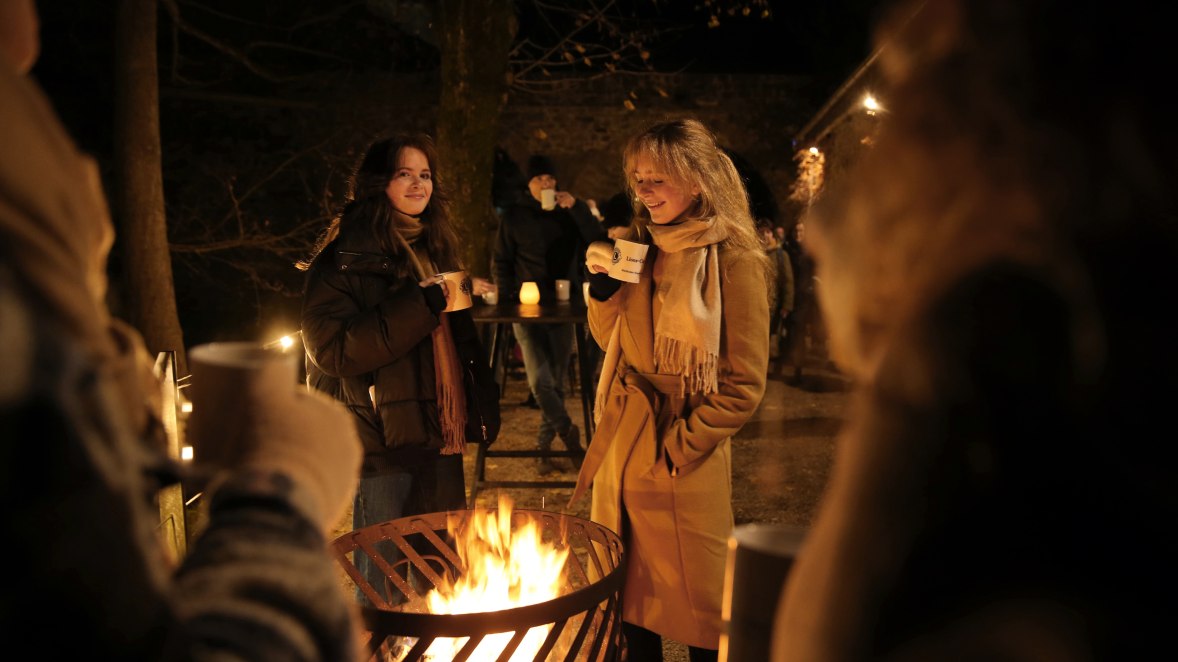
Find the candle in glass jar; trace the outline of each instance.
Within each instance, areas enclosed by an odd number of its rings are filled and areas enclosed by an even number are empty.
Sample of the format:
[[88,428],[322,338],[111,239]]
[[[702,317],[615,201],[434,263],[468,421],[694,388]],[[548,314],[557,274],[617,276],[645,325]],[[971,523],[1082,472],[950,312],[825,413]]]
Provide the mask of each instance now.
[[536,282],[530,281],[522,283],[519,295],[520,304],[538,304],[540,300],[540,294]]

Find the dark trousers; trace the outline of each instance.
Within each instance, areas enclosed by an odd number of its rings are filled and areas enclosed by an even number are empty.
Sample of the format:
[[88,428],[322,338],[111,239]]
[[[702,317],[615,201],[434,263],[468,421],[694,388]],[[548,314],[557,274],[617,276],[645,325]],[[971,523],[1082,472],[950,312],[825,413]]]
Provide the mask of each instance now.
[[[623,622],[623,632],[626,643],[626,662],[662,662],[663,656],[662,637],[656,633],[636,625],[629,623]],[[689,662],[716,662],[718,658],[718,650],[699,648],[688,645]]]

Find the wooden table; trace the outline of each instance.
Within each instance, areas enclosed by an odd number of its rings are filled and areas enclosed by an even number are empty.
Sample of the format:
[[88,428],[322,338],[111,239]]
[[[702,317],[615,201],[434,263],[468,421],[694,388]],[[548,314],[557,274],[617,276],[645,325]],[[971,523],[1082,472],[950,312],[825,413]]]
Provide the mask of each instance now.
[[[567,301],[539,304],[504,303],[489,305],[476,298],[471,312],[475,323],[482,327],[484,345],[488,350],[492,370],[500,387],[500,393],[505,392],[509,350],[508,333],[511,324],[574,324],[577,359],[577,382],[581,396],[583,420],[581,445],[587,447],[593,435],[593,403],[596,385],[592,383],[593,368],[590,364],[586,323],[587,308],[581,298],[575,297]],[[575,453],[565,450],[493,450],[480,443],[475,462],[475,478],[470,491],[469,504],[473,509],[480,489],[488,487],[550,488],[575,486],[575,481],[487,481],[485,474],[485,458],[492,457],[535,458],[540,457],[573,457]]]

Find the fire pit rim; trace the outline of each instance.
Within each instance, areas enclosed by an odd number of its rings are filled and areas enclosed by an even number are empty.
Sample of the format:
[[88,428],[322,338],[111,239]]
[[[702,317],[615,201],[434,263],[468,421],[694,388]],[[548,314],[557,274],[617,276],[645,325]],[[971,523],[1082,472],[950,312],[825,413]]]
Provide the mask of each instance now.
[[625,565],[620,565],[604,577],[585,587],[540,603],[495,611],[475,612],[456,614],[419,613],[361,607],[364,623],[371,629],[388,629],[393,620],[405,636],[422,636],[455,638],[468,636],[473,631],[493,634],[552,624],[551,611],[579,611],[572,608],[590,601],[605,601],[619,591],[623,583]]
[[[540,603],[500,610],[457,614],[423,613],[381,609],[369,606],[359,606],[364,625],[371,631],[389,631],[394,625],[401,636],[420,637],[464,637],[475,631],[491,634],[513,631],[552,623],[551,614],[554,610],[581,611],[573,608],[582,605],[600,603],[620,594],[626,569],[622,541],[617,533],[596,522],[572,515],[550,511],[527,509],[513,509],[512,516],[525,514],[536,520],[549,519],[572,519],[592,525],[596,531],[604,534],[605,540],[593,540],[617,554],[618,564],[603,576],[585,586]],[[460,509],[405,517],[400,519],[441,517],[446,522],[453,515],[468,517],[475,509]],[[345,533],[334,540],[332,546],[351,535]],[[337,548],[337,553],[347,553]]]

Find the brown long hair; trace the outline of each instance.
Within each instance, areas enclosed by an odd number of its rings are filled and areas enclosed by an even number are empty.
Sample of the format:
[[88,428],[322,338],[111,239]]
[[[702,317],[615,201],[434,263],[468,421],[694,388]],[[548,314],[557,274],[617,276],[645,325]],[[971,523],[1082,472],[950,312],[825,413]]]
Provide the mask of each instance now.
[[[748,193],[734,163],[719,145],[713,133],[700,121],[693,119],[677,119],[653,125],[629,140],[623,152],[623,174],[631,201],[637,198],[633,174],[638,156],[648,155],[671,175],[688,184],[698,185],[700,192],[698,200],[686,213],[689,219],[705,219],[715,217],[726,226],[728,237],[723,244],[761,252],[761,246],[750,210]],[[650,213],[641,203],[634,203],[634,223],[643,234],[650,222]]]
[[309,269],[321,252],[341,234],[368,236],[382,252],[398,258],[398,267],[408,269],[408,260],[403,259],[404,248],[393,240],[394,216],[395,211],[385,191],[394,173],[401,151],[407,148],[416,148],[425,154],[432,175],[433,189],[429,204],[421,215],[428,252],[441,270],[461,268],[456,250],[457,238],[450,220],[449,201],[443,181],[438,172],[436,146],[426,133],[399,133],[371,144],[358,164],[349,180],[345,206],[342,211],[320,235],[308,256],[295,265],[301,270]]

